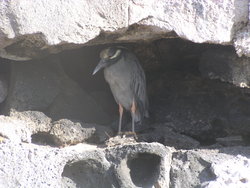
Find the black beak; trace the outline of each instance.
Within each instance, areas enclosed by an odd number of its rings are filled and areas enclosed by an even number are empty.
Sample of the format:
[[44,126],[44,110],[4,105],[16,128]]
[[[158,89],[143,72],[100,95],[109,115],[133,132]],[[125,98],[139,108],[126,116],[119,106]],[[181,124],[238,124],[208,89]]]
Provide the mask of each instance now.
[[106,66],[106,61],[104,60],[100,60],[100,61],[94,70],[92,74],[93,76],[95,74],[100,70]]

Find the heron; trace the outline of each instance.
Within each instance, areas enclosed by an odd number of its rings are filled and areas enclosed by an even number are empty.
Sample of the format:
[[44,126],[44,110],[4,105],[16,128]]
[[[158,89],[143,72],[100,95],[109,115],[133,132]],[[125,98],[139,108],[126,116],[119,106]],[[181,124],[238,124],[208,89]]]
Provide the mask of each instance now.
[[121,130],[123,114],[124,110],[130,111],[132,119],[132,133],[135,134],[135,123],[141,124],[144,117],[149,117],[148,108],[148,99],[146,89],[146,80],[144,70],[143,70],[137,57],[131,52],[127,48],[119,46],[104,48],[100,53],[100,60],[93,72],[93,75],[97,73],[99,70],[104,69],[104,78],[108,83],[115,100],[119,107],[119,119],[118,134],[121,134]]

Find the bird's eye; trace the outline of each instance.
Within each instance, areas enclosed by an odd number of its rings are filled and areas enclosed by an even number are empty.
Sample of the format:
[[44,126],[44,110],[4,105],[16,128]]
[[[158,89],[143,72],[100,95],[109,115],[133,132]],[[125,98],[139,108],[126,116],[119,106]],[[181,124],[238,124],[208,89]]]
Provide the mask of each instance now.
[[122,50],[118,49],[113,56],[109,56],[109,59],[113,59],[119,56],[121,52],[121,51]]

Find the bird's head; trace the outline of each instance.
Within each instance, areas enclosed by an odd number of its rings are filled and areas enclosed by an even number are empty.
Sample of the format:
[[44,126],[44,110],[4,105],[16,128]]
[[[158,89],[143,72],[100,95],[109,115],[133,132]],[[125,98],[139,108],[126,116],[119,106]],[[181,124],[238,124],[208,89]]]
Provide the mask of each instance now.
[[100,56],[101,61],[100,59],[100,61],[94,70],[92,75],[96,74],[97,72],[103,68],[104,68],[111,65],[115,63],[121,58],[122,50],[123,47],[111,47],[107,48],[101,51]]

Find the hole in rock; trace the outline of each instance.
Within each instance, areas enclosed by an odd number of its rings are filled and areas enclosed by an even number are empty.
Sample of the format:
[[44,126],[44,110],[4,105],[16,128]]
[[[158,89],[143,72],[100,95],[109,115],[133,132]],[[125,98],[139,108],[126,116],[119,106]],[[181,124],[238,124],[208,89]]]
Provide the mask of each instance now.
[[156,182],[158,178],[160,169],[159,168],[161,160],[161,157],[153,154],[145,153],[139,153],[137,156],[131,159],[129,159],[127,163],[130,170],[130,175],[133,182],[136,186],[141,187],[147,188],[148,187],[152,187]]
[[107,177],[105,173],[106,173],[101,163],[91,159],[89,159],[85,161],[80,161],[68,164],[65,166],[62,175],[62,181],[64,185],[64,187],[68,187],[75,188],[73,187],[82,188],[107,188],[112,187],[112,186]]

